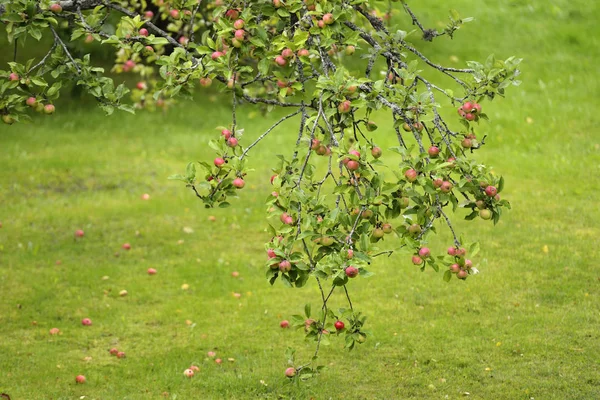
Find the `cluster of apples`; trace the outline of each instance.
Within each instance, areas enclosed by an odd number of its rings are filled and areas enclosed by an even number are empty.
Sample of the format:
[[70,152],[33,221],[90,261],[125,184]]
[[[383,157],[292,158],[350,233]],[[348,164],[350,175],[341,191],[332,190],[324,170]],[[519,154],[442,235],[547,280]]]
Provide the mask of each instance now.
[[466,101],[462,106],[458,108],[458,114],[462,117],[468,121],[477,121],[481,113],[482,109],[481,105],[475,102]]

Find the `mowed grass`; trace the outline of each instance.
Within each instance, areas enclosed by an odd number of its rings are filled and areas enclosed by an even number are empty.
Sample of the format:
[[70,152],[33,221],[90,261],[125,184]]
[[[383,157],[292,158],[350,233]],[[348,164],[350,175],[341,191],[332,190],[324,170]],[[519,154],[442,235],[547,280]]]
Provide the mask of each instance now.
[[[492,50],[499,58],[514,54],[525,58],[522,87],[510,90],[508,99],[484,104],[491,117],[486,148],[476,155],[506,177],[505,197],[511,199],[514,209],[495,227],[483,221],[457,223],[467,238],[481,241],[483,251],[475,261],[482,273],[465,281],[442,282],[442,273],[418,272],[405,254],[378,260],[371,268],[377,275],[351,282],[355,307],[368,315],[372,337],[350,354],[344,350],[342,339],[321,350],[321,362],[329,367],[324,374],[304,384],[292,385],[283,376],[286,346],[296,347],[301,362],[311,357],[314,345],[303,341],[301,332],[279,329],[279,321],[301,311],[306,302],[318,303],[318,293],[312,285],[300,290],[268,285],[264,277],[265,208],[270,160],[294,139],[293,121],[272,133],[252,157],[255,167],[241,196],[229,209],[206,210],[191,192],[166,177],[182,171],[188,161],[213,158],[206,141],[218,133],[213,127],[230,123],[229,106],[206,98],[194,104],[184,103],[166,113],[105,116],[92,106],[64,103],[53,117],[36,119],[33,125],[0,126],[0,390],[15,399],[155,399],[286,398],[309,399],[600,399],[600,249],[600,155],[598,55],[600,10],[586,1],[508,1],[482,2],[426,0],[413,6],[429,25],[437,24],[451,6],[476,18],[451,44],[445,38],[421,47],[437,62],[452,64],[451,57],[483,60]],[[246,107],[240,117],[247,141],[263,132],[277,117],[265,118]],[[391,127],[381,120],[376,140],[385,148],[394,145]],[[450,241],[442,225],[440,234],[430,246],[441,253]],[[181,372],[193,363],[201,368],[193,379],[186,379]],[[125,351],[128,358],[118,359],[107,352],[113,346]],[[205,354],[212,350],[225,361],[219,366]],[[88,377],[85,385],[74,384],[78,373]],[[332,306],[344,306],[344,298],[334,295]],[[80,325],[84,316],[94,320],[91,328]],[[84,229],[85,238],[74,240],[75,229]],[[155,277],[145,274],[149,266],[159,270]],[[47,334],[53,326],[61,330],[59,337]],[[126,241],[133,246],[128,253],[120,248]],[[140,200],[143,192],[152,195],[149,201]]]

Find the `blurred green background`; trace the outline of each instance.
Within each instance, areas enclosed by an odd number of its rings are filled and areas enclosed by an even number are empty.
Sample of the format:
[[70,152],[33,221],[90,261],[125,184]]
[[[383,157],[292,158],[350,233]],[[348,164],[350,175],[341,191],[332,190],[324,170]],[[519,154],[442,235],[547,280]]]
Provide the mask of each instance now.
[[[599,83],[600,7],[594,2],[581,0],[517,1],[422,0],[411,5],[427,26],[441,27],[450,7],[476,19],[458,32],[454,41],[442,37],[429,44],[414,39],[426,55],[440,64],[462,67],[466,60],[485,60],[491,52],[499,58],[522,57],[522,87],[509,89],[508,98],[484,104],[489,117],[487,146],[476,156],[506,178],[505,196],[514,207],[496,227],[483,221],[457,223],[467,238],[481,241],[482,251],[475,261],[481,273],[464,281],[443,282],[441,273],[419,272],[404,255],[380,259],[371,267],[376,276],[351,282],[354,304],[368,316],[372,337],[350,354],[340,339],[320,353],[328,371],[299,387],[284,380],[286,346],[296,347],[300,360],[309,358],[314,345],[303,342],[302,333],[278,328],[279,321],[300,312],[305,302],[318,302],[318,292],[311,286],[298,290],[268,285],[263,273],[265,211],[262,203],[269,191],[269,161],[295,138],[294,120],[270,135],[251,157],[256,171],[247,177],[247,187],[231,209],[206,210],[189,191],[166,177],[182,171],[188,161],[213,158],[206,142],[217,135],[216,126],[230,124],[230,111],[217,92],[206,92],[195,102],[182,102],[165,112],[104,116],[91,100],[63,97],[52,117],[35,117],[34,123],[0,127],[0,390],[15,399],[101,399],[197,398],[400,399],[600,399],[600,273],[598,269],[600,225],[600,144]],[[264,132],[280,115],[263,117],[248,105],[238,115],[248,141]],[[375,139],[384,149],[395,144],[388,119],[381,119]],[[442,227],[430,247],[442,252],[450,238]],[[181,373],[193,363],[201,369],[192,380]],[[125,351],[128,357],[120,360],[107,354],[112,346]],[[4,61],[13,53],[1,33],[0,42]],[[398,10],[393,19],[407,26],[407,18]],[[215,351],[224,362],[219,366],[206,352]],[[74,384],[77,373],[88,377],[85,385]],[[83,240],[72,237],[76,228],[86,231]],[[94,320],[90,328],[79,324],[84,316]],[[343,306],[344,298],[334,296],[332,306]],[[47,334],[53,326],[61,330],[59,337]],[[155,277],[145,274],[150,266],[159,270]],[[453,116],[454,109],[445,103],[443,112]],[[132,243],[130,252],[120,249],[124,242]]]

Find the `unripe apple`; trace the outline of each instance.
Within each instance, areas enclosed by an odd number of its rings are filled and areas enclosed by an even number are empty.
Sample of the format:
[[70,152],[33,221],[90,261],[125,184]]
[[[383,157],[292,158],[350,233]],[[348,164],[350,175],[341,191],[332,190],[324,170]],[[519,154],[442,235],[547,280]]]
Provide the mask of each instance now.
[[290,367],[285,370],[285,376],[289,378],[291,378],[295,376],[296,374],[296,369],[292,367]]
[[151,46],[147,45],[146,47],[145,45],[145,50],[150,53],[153,53],[154,52],[154,48]]
[[385,232],[380,228],[375,228],[373,231],[372,236],[377,239],[378,239],[382,238],[385,234]]
[[178,19],[180,18],[180,14],[179,10],[175,9],[171,9],[169,13],[172,18],[174,19]]
[[362,219],[370,219],[373,215],[373,211],[368,209],[362,211],[361,216]]
[[92,323],[91,319],[87,318],[83,318],[85,319],[82,319],[81,323],[83,324],[81,325],[87,326],[91,326],[92,324]]
[[334,324],[335,329],[338,331],[344,329],[345,325],[343,321],[337,320]]
[[415,235],[421,233],[421,229],[420,225],[417,224],[413,224],[409,226],[408,230],[410,234]]
[[188,378],[190,378],[194,376],[194,371],[191,369],[188,369],[184,370],[183,374]]
[[463,280],[467,278],[468,274],[469,273],[465,270],[461,270],[457,273],[457,277],[460,279],[464,279]]
[[239,19],[235,21],[233,25],[235,29],[239,30],[244,28],[245,24],[244,20],[240,19]]
[[199,82],[202,87],[207,87],[211,86],[212,82],[212,79],[207,77],[205,78],[200,78]]
[[147,86],[145,82],[138,82],[136,85],[137,89],[142,90],[146,90],[147,88]]
[[382,149],[376,146],[372,148],[371,151],[372,156],[376,159],[380,158],[382,154]]
[[367,131],[372,132],[376,130],[377,130],[378,126],[377,125],[374,121],[369,121],[366,123],[366,127]]
[[239,178],[235,178],[232,183],[235,188],[238,189],[242,189],[245,185],[245,183],[243,179],[238,177]]
[[447,193],[451,192],[453,188],[453,184],[452,183],[448,181],[444,181],[441,186],[440,189],[443,193]]
[[442,186],[443,182],[444,181],[440,178],[435,178],[433,181],[433,186],[436,188],[440,188]]
[[149,33],[147,29],[145,28],[141,28],[139,31],[140,36],[144,36],[144,37],[148,36]]
[[500,196],[501,195],[497,194],[494,196],[494,200],[496,201],[500,201]]
[[35,107],[37,104],[37,99],[34,97],[28,97],[26,101],[26,105],[30,107]]
[[63,10],[61,5],[57,3],[54,3],[50,5],[50,11],[54,12],[55,13],[61,13],[62,11]]
[[86,379],[84,375],[77,375],[76,378],[76,383],[81,384],[85,383],[86,381]]
[[347,257],[348,259],[352,259],[354,255],[354,251],[352,249],[348,249],[347,252]]
[[468,138],[466,138],[462,140],[461,145],[464,148],[471,148],[472,146],[472,140]]
[[349,278],[353,278],[357,276],[359,272],[357,268],[353,266],[349,266],[345,269],[345,273]]
[[220,168],[225,164],[225,160],[221,158],[218,157],[214,159],[214,165],[219,168]]
[[328,152],[328,148],[326,146],[322,145],[321,145],[317,148],[316,152],[317,154],[322,156],[327,154]]
[[347,45],[345,50],[345,54],[349,56],[353,55],[355,52],[355,46],[351,45]]
[[382,225],[382,229],[385,234],[388,234],[392,233],[393,229],[390,223],[385,223]]
[[280,327],[286,329],[284,328],[289,328],[289,324],[290,325],[288,320],[282,320],[280,323]]
[[323,28],[325,27],[325,22],[322,20],[320,20],[317,22],[317,26],[322,29]]
[[231,138],[227,139],[227,146],[232,147],[232,148],[237,146],[238,144],[238,139],[234,137],[229,137]]
[[437,146],[431,146],[428,150],[428,155],[432,158],[436,158],[439,156],[440,150]]
[[418,173],[417,172],[417,171],[411,168],[412,169],[407,170],[404,175],[409,182],[413,182],[417,180]]
[[348,100],[343,100],[338,106],[338,111],[343,114],[345,113],[349,113],[351,110],[351,102]]
[[272,175],[270,179],[270,182],[273,186],[273,183],[276,177],[277,179],[278,175],[274,174],[276,175]]
[[277,8],[281,7],[281,0],[273,0],[273,5]]
[[479,200],[475,202],[477,208],[481,210],[485,209],[486,207],[486,205],[484,201],[483,200]]
[[426,247],[424,247],[420,249],[418,253],[420,257],[424,258],[428,258],[430,255],[430,249]]
[[407,197],[401,197],[400,200],[400,207],[402,208],[406,208],[408,207],[410,203],[410,199]]
[[484,220],[490,220],[492,217],[492,213],[490,210],[486,209],[482,209],[481,211],[480,209],[479,216]]
[[423,261],[420,256],[414,255],[412,257],[412,263],[415,265],[420,265],[424,262]]
[[327,25],[330,25],[334,23],[334,21],[333,14],[329,13],[326,14],[322,16],[324,17],[322,18],[323,22]]
[[189,42],[189,38],[185,36],[180,36],[182,37],[179,37],[178,41],[181,45],[186,46]]
[[457,273],[461,270],[460,265],[455,263],[450,266],[450,271],[453,273]]
[[150,275],[155,275],[157,272],[157,270],[153,268],[148,268],[147,272],[149,276]]
[[326,236],[325,236],[321,238],[320,242],[322,246],[326,246],[327,247],[332,245],[336,242],[335,241],[332,237]]
[[485,192],[488,197],[492,197],[496,196],[497,192],[497,188],[493,186],[489,185],[491,186],[489,186],[485,188]]
[[275,57],[275,63],[280,66],[283,67],[287,65],[287,61],[283,56],[279,55],[280,56]]
[[124,297],[128,295],[128,291],[126,290],[122,290],[119,292],[119,296],[122,297]]
[[55,106],[52,104],[48,104],[44,106],[44,113],[48,115],[53,114],[55,111]]
[[125,250],[129,250],[131,249],[131,245],[128,243],[124,243],[122,246],[123,249]]
[[283,272],[289,272],[291,269],[291,264],[288,260],[284,260],[279,263],[279,270]]

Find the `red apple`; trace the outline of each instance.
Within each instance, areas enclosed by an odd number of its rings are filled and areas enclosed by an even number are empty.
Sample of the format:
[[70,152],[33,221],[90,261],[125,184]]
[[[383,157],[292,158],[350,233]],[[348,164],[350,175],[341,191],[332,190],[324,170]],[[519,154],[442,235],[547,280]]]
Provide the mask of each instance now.
[[84,235],[84,231],[80,229],[75,231],[75,236],[78,237],[83,237]]
[[111,348],[109,351],[110,354],[114,356],[116,356],[119,352],[120,351],[116,348]]
[[485,188],[485,192],[488,197],[492,197],[496,196],[497,192],[497,188],[493,186],[489,186]]
[[45,105],[43,110],[45,114],[49,115],[54,113],[55,111],[55,106],[52,104],[48,104],[46,105]]
[[61,5],[57,3],[54,3],[50,5],[50,11],[54,12],[55,13],[61,13],[62,11],[62,7]]
[[218,157],[214,159],[214,165],[220,168],[225,164],[225,160],[221,158]]
[[457,277],[460,279],[464,279],[463,280],[467,278],[468,274],[469,273],[465,270],[461,270],[457,273]]
[[37,99],[34,97],[29,97],[26,101],[26,105],[30,107],[35,107],[37,104]]
[[227,139],[227,146],[232,147],[232,148],[237,146],[238,144],[238,139],[234,137],[229,137],[231,138]]
[[85,383],[86,381],[86,380],[85,376],[81,375],[77,375],[76,378],[76,383],[81,384]]
[[284,260],[279,263],[279,270],[283,272],[289,272],[291,269],[291,264],[288,260]]
[[49,330],[49,334],[55,336],[53,335],[58,335],[60,332],[61,331],[57,328],[52,328]]
[[432,146],[428,149],[428,153],[431,158],[436,158],[439,156],[440,150],[437,146]]
[[452,264],[450,267],[450,271],[453,273],[457,273],[461,270],[460,265],[456,264]]
[[279,325],[281,326],[279,327],[286,329],[284,328],[289,328],[289,324],[290,325],[288,320],[282,320]]
[[243,179],[238,177],[239,178],[234,179],[232,183],[234,187],[238,189],[242,189],[245,185],[245,183]]
[[243,29],[245,25],[245,24],[244,20],[240,19],[239,19],[235,21],[233,25],[235,29]]
[[194,375],[194,371],[191,369],[185,369],[183,373],[185,377],[190,378],[192,378]]
[[289,378],[291,378],[295,376],[296,374],[296,369],[292,367],[290,367],[285,370],[285,376]]
[[428,258],[430,255],[430,249],[426,247],[424,247],[420,249],[418,255],[423,258]]
[[452,191],[453,185],[452,183],[448,181],[444,181],[441,186],[440,189],[443,193],[448,193]]
[[179,10],[175,9],[171,9],[169,13],[172,18],[175,19],[179,19],[180,15],[180,14]]
[[120,351],[116,354],[117,358],[121,359],[126,357],[126,356],[125,352]]
[[82,319],[81,323],[83,324],[81,325],[87,326],[91,326],[92,324],[92,323],[91,319],[87,318],[83,318],[85,319]]
[[150,275],[155,275],[157,272],[157,270],[153,268],[148,268],[147,272],[149,276]]
[[372,156],[377,159],[381,157],[382,153],[382,152],[381,148],[377,147],[373,147],[371,151]]
[[287,65],[287,61],[283,56],[279,55],[280,56],[275,57],[275,63],[280,66],[283,67]]
[[416,181],[418,175],[417,171],[411,168],[412,169],[407,170],[404,175],[409,182],[413,182]]
[[412,258],[412,263],[415,265],[421,265],[423,262],[422,258],[416,255],[413,255]]
[[353,278],[357,276],[359,272],[357,268],[353,266],[349,266],[345,269],[345,273],[349,278]]
[[123,249],[125,250],[129,250],[131,249],[131,245],[128,243],[124,243],[122,246]]
[[140,36],[144,36],[144,37],[148,36],[149,33],[147,29],[145,28],[141,28],[139,31]]
[[346,165],[347,168],[352,171],[355,171],[359,169],[360,165],[358,161],[350,160],[349,160]]
[[324,17],[322,18],[323,22],[327,25],[330,25],[334,23],[334,21],[333,14],[329,13],[326,14],[322,16]]
[[337,320],[334,324],[335,329],[339,331],[340,330],[344,329],[345,325],[343,321]]

